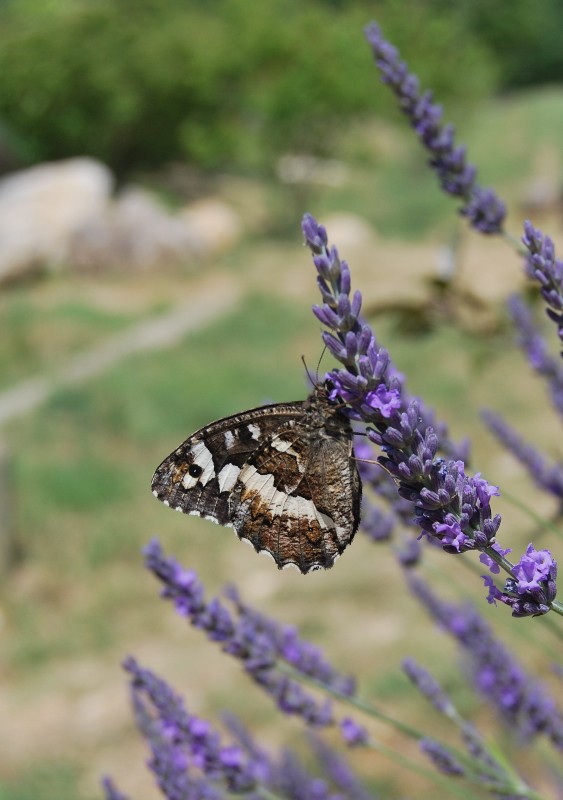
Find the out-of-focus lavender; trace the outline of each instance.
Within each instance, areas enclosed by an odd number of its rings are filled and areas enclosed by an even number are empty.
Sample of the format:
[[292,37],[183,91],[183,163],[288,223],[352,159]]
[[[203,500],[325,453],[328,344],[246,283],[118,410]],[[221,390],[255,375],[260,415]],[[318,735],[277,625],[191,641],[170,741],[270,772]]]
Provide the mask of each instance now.
[[376,65],[380,72],[383,80],[396,93],[400,109],[408,118],[419,139],[430,155],[429,164],[437,175],[442,189],[447,193],[464,201],[460,214],[467,217],[473,227],[485,234],[496,234],[501,232],[506,211],[505,205],[491,188],[482,188],[476,181],[477,171],[475,166],[467,162],[465,147],[455,145],[453,125],[442,123],[442,107],[434,102],[430,91],[421,92],[418,77],[409,71],[406,63],[401,60],[397,49],[389,42],[385,40],[378,25],[374,21],[366,27],[366,36],[374,55]]
[[486,409],[480,413],[487,426],[498,439],[526,468],[530,477],[538,486],[556,497],[560,503],[563,503],[563,463],[552,463],[531,444],[524,441],[514,429],[498,414]]
[[[370,800],[370,795],[355,776],[342,756],[338,756],[318,741],[315,747],[324,776],[311,774],[294,752],[284,748],[276,759],[265,752],[236,718],[230,717],[226,722],[236,742],[225,744],[221,735],[209,722],[189,712],[182,698],[164,680],[129,657],[124,665],[131,678],[132,702],[138,726],[149,747],[151,755],[147,763],[163,795],[169,800],[221,800],[226,796],[242,796],[248,800],[259,800],[267,795],[296,800]],[[111,779],[107,778],[102,782],[106,800],[127,800]]]
[[[225,715],[224,723],[234,741],[225,744],[223,737],[208,721],[190,712],[181,697],[161,678],[129,656],[123,664],[130,676],[132,701],[138,726],[146,740],[151,754],[147,764],[164,796],[170,800],[220,800],[226,795],[243,795],[249,800],[275,796],[292,800],[367,800],[370,796],[342,757],[334,753],[321,739],[312,738],[324,775],[314,777],[293,751],[283,750],[278,757],[270,756],[236,717]],[[463,775],[470,782],[495,787],[502,796],[520,795],[514,788],[524,787],[521,797],[528,797],[527,789],[515,773],[500,766],[475,729],[460,716],[439,684],[412,659],[406,659],[403,667],[415,685],[438,710],[457,725],[466,751],[426,735],[348,694],[340,693],[341,701],[370,716],[417,740],[420,750],[442,774],[451,777]],[[160,563],[159,572],[168,576],[163,596],[174,598],[181,615],[192,614],[192,622],[201,621],[209,636],[205,614],[211,603],[205,604],[203,586],[171,559],[164,559],[153,541],[149,548],[149,566],[154,570],[154,560]],[[315,684],[319,690],[335,694],[331,681],[336,672],[325,663],[321,668],[323,680],[319,680],[319,651],[300,641],[286,661],[300,664],[296,677],[306,681],[316,673]],[[355,717],[345,716],[339,721],[342,738],[351,747],[381,749]],[[245,605],[234,590],[228,590],[240,615],[251,616],[261,631],[268,630],[267,639],[283,637],[283,627]],[[106,800],[127,800],[110,778],[103,781]],[[446,607],[428,593],[432,603],[438,608]],[[284,713],[292,714],[294,709],[279,707]],[[409,763],[401,754],[400,761]]]
[[342,675],[331,666],[318,649],[298,636],[295,628],[278,624],[243,603],[232,586],[226,593],[235,608],[235,616],[216,598],[206,603],[203,588],[195,572],[185,570],[172,558],[165,557],[159,543],[155,540],[145,548],[146,565],[163,584],[162,596],[173,601],[177,611],[195,627],[203,630],[210,639],[221,643],[222,650],[239,660],[247,673],[276,703],[279,709],[285,713],[299,715],[308,725],[320,727],[333,724],[332,703],[327,699],[321,702],[288,674],[280,670],[280,664],[321,684],[337,694],[353,696],[356,682],[350,676]]
[[420,743],[420,750],[428,756],[439,771],[447,775],[454,776],[462,776],[466,773],[463,767],[451,754],[443,745],[430,738],[425,738]]
[[563,261],[555,257],[555,249],[552,239],[533,226],[529,220],[524,223],[524,233],[522,241],[527,251],[525,266],[526,271],[529,276],[539,283],[541,294],[548,307],[547,314],[556,324],[560,342],[563,343]]
[[537,679],[530,676],[510,652],[495,636],[490,627],[470,604],[445,603],[420,577],[408,572],[408,581],[412,591],[441,627],[457,640],[461,653],[461,662],[464,670],[479,693],[483,695],[511,729],[526,742],[540,735],[546,735],[557,748],[563,749],[563,716],[555,701]]
[[509,298],[508,309],[511,319],[516,327],[519,345],[524,350],[533,369],[545,379],[549,389],[554,407],[563,417],[563,366],[560,361],[551,355],[546,342],[534,323],[531,312],[519,294],[514,294]]

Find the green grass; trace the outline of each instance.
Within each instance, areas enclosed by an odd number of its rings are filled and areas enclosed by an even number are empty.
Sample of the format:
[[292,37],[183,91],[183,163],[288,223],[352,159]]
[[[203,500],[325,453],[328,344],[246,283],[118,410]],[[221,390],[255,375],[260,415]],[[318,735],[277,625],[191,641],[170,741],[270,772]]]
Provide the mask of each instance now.
[[[73,355],[81,352],[105,336],[122,329],[140,316],[125,312],[116,312],[97,308],[87,301],[76,298],[55,300],[47,303],[40,285],[31,290],[25,287],[16,287],[6,290],[0,299],[0,318],[3,330],[8,331],[9,335],[0,337],[0,388],[9,387],[20,380],[54,370]],[[62,289],[67,283],[61,279],[53,278],[52,288],[59,284]]]
[[52,800],[75,800],[79,796],[78,779],[78,773],[75,767],[62,762],[55,764],[44,764],[32,765],[26,772],[11,780],[0,779],[0,800]]

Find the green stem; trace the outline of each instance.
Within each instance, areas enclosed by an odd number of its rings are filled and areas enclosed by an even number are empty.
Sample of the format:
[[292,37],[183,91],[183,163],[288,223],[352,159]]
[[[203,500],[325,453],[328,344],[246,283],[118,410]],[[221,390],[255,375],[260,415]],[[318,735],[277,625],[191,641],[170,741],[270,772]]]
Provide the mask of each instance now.
[[501,231],[500,235],[508,244],[516,250],[519,255],[524,256],[527,254],[527,250],[518,238],[514,237],[511,233],[505,231]]
[[[280,672],[301,683],[305,683],[362,712],[385,723],[394,729],[417,741],[428,738],[426,733],[420,730],[389,716],[372,705],[358,697],[345,694],[309,676],[282,662],[277,661],[277,667]],[[480,738],[484,750],[490,752],[493,758],[502,768],[511,782],[510,791],[514,794],[517,786],[519,794],[530,791],[526,786],[522,784],[519,777],[514,771],[511,765],[496,746],[491,746]],[[477,782],[483,783],[482,774],[487,771],[487,767],[481,762],[475,768],[475,760],[457,748],[440,742],[445,749],[467,769]],[[444,712],[447,717],[463,731],[466,725],[465,720],[459,715],[454,706],[450,704],[449,708]],[[499,777],[492,766],[488,772],[493,786],[493,779]],[[432,770],[424,774],[434,775]],[[413,768],[420,769],[415,763]],[[377,749],[381,749],[385,745],[380,745]]]

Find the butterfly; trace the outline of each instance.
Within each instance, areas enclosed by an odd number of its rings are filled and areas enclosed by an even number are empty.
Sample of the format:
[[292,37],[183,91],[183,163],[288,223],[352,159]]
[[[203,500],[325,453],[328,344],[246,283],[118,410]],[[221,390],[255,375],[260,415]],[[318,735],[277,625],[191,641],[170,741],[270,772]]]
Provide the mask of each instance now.
[[279,568],[294,564],[302,573],[321,568],[329,568],[352,540],[359,525],[362,487],[353,452],[352,428],[340,405],[329,400],[329,384],[318,384],[306,400],[262,406],[211,423],[190,436],[159,465],[152,479],[153,494],[166,505],[184,513],[199,516],[235,530],[239,538],[249,541],[257,552],[265,552],[271,555]]

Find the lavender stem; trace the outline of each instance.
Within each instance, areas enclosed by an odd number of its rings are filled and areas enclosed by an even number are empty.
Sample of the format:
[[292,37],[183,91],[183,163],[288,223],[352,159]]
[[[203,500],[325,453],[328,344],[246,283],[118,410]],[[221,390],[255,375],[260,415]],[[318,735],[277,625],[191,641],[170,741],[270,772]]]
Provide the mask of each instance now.
[[[352,696],[343,693],[311,677],[297,671],[285,664],[278,664],[279,671],[300,682],[307,684],[328,694],[345,704],[387,724],[395,730],[419,742],[425,738],[426,734],[414,727],[391,717],[356,695]],[[502,766],[505,772],[518,787],[518,796],[527,797],[534,797],[533,793],[529,795],[530,790],[527,786],[521,795],[522,786],[519,778],[514,772],[510,763],[496,745],[482,742],[483,747],[489,751],[497,763]],[[472,762],[464,753],[449,745],[443,745],[449,753],[471,770]],[[461,730],[465,728],[466,722],[452,706],[452,711],[444,714]],[[391,758],[395,751],[388,749],[383,745],[370,738],[366,744],[370,748],[383,752]],[[480,761],[479,766],[482,781],[482,774],[485,766]],[[408,768],[413,768],[411,761]],[[408,762],[403,761],[403,766]],[[511,791],[515,789],[512,785]]]

